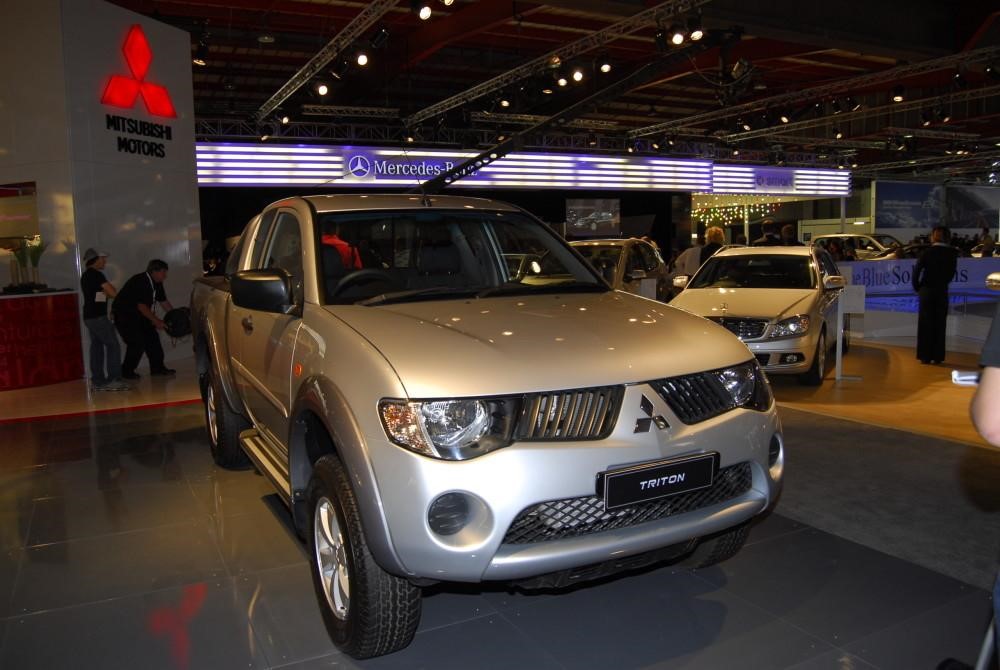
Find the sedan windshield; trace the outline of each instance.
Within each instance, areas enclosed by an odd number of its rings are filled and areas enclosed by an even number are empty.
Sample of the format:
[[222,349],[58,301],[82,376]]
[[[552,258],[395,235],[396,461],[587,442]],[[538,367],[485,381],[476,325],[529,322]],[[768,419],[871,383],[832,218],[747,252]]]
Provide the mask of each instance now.
[[689,283],[688,288],[756,288],[779,289],[806,289],[815,288],[816,282],[809,258],[804,256],[780,255],[754,255],[712,257],[706,262]]
[[608,290],[588,265],[580,261],[559,237],[541,223],[519,212],[471,211],[424,209],[325,213],[318,214],[320,234],[318,257],[326,303],[376,305],[400,302],[571,291]]

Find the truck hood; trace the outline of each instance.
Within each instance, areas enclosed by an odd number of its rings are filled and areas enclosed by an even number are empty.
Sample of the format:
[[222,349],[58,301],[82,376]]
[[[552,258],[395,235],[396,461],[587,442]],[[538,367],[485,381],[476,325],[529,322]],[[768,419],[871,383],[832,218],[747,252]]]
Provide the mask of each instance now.
[[638,382],[727,366],[747,361],[751,356],[745,345],[729,332],[715,324],[660,303],[619,292],[430,301],[368,307],[331,305],[325,309],[349,325],[378,349],[395,370],[410,398],[432,398],[512,394]]
[[758,289],[736,288],[706,288],[702,289],[685,289],[671,301],[671,305],[696,315],[712,318],[725,316],[736,317],[763,318],[774,321],[799,314],[809,314],[817,292],[810,289]]

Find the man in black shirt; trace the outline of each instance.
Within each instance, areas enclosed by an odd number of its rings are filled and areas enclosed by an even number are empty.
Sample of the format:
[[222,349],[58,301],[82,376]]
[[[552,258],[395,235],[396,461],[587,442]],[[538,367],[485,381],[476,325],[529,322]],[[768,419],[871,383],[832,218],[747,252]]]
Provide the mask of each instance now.
[[95,390],[108,391],[130,390],[129,386],[122,381],[121,358],[119,341],[113,325],[107,315],[107,301],[117,296],[117,291],[102,272],[106,264],[108,253],[89,248],[84,252],[83,261],[86,269],[82,274],[80,281],[83,298],[83,321],[90,335],[89,359],[92,385]]
[[781,240],[776,230],[776,223],[771,219],[766,219],[761,223],[762,236],[751,243],[751,246],[778,246],[782,244]]
[[924,364],[944,362],[946,348],[945,344],[948,309],[948,286],[956,272],[957,266],[958,250],[950,245],[950,233],[946,227],[938,226],[933,229],[931,236],[932,246],[923,253],[914,265],[912,285],[919,298],[916,357]]
[[126,379],[139,379],[136,368],[144,352],[148,358],[151,375],[170,376],[176,371],[165,367],[163,350],[157,330],[163,330],[166,324],[152,311],[156,302],[167,312],[173,308],[166,296],[162,283],[166,279],[168,266],[164,261],[155,259],[149,262],[146,272],[135,275],[124,284],[113,304],[115,325],[126,344],[126,352],[122,367],[122,376]]

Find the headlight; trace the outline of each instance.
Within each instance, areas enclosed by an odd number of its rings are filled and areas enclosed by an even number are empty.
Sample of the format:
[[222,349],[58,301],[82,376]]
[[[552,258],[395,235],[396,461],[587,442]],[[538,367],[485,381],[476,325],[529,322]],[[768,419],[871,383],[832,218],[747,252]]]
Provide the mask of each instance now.
[[719,370],[716,374],[722,387],[732,399],[733,407],[742,407],[762,411],[767,410],[771,403],[771,390],[768,382],[756,361],[752,361],[745,364]]
[[381,419],[387,435],[394,443],[426,456],[448,460],[467,460],[510,444],[513,419],[516,414],[516,401],[509,399],[457,399],[453,400],[415,401],[383,400],[379,406]]
[[774,327],[770,335],[771,338],[796,337],[803,335],[808,331],[810,324],[810,318],[806,315],[798,315],[778,322]]

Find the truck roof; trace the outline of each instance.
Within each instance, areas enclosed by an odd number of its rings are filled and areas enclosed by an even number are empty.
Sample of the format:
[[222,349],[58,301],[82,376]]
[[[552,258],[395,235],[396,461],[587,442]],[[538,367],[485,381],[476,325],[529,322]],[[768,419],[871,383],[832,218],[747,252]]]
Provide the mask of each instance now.
[[302,196],[302,199],[307,201],[319,212],[397,209],[411,209],[425,206],[423,202],[429,202],[431,208],[516,211],[521,211],[514,206],[502,201],[488,199],[446,195],[436,195],[424,197],[417,194],[334,194],[332,195],[322,195]]

